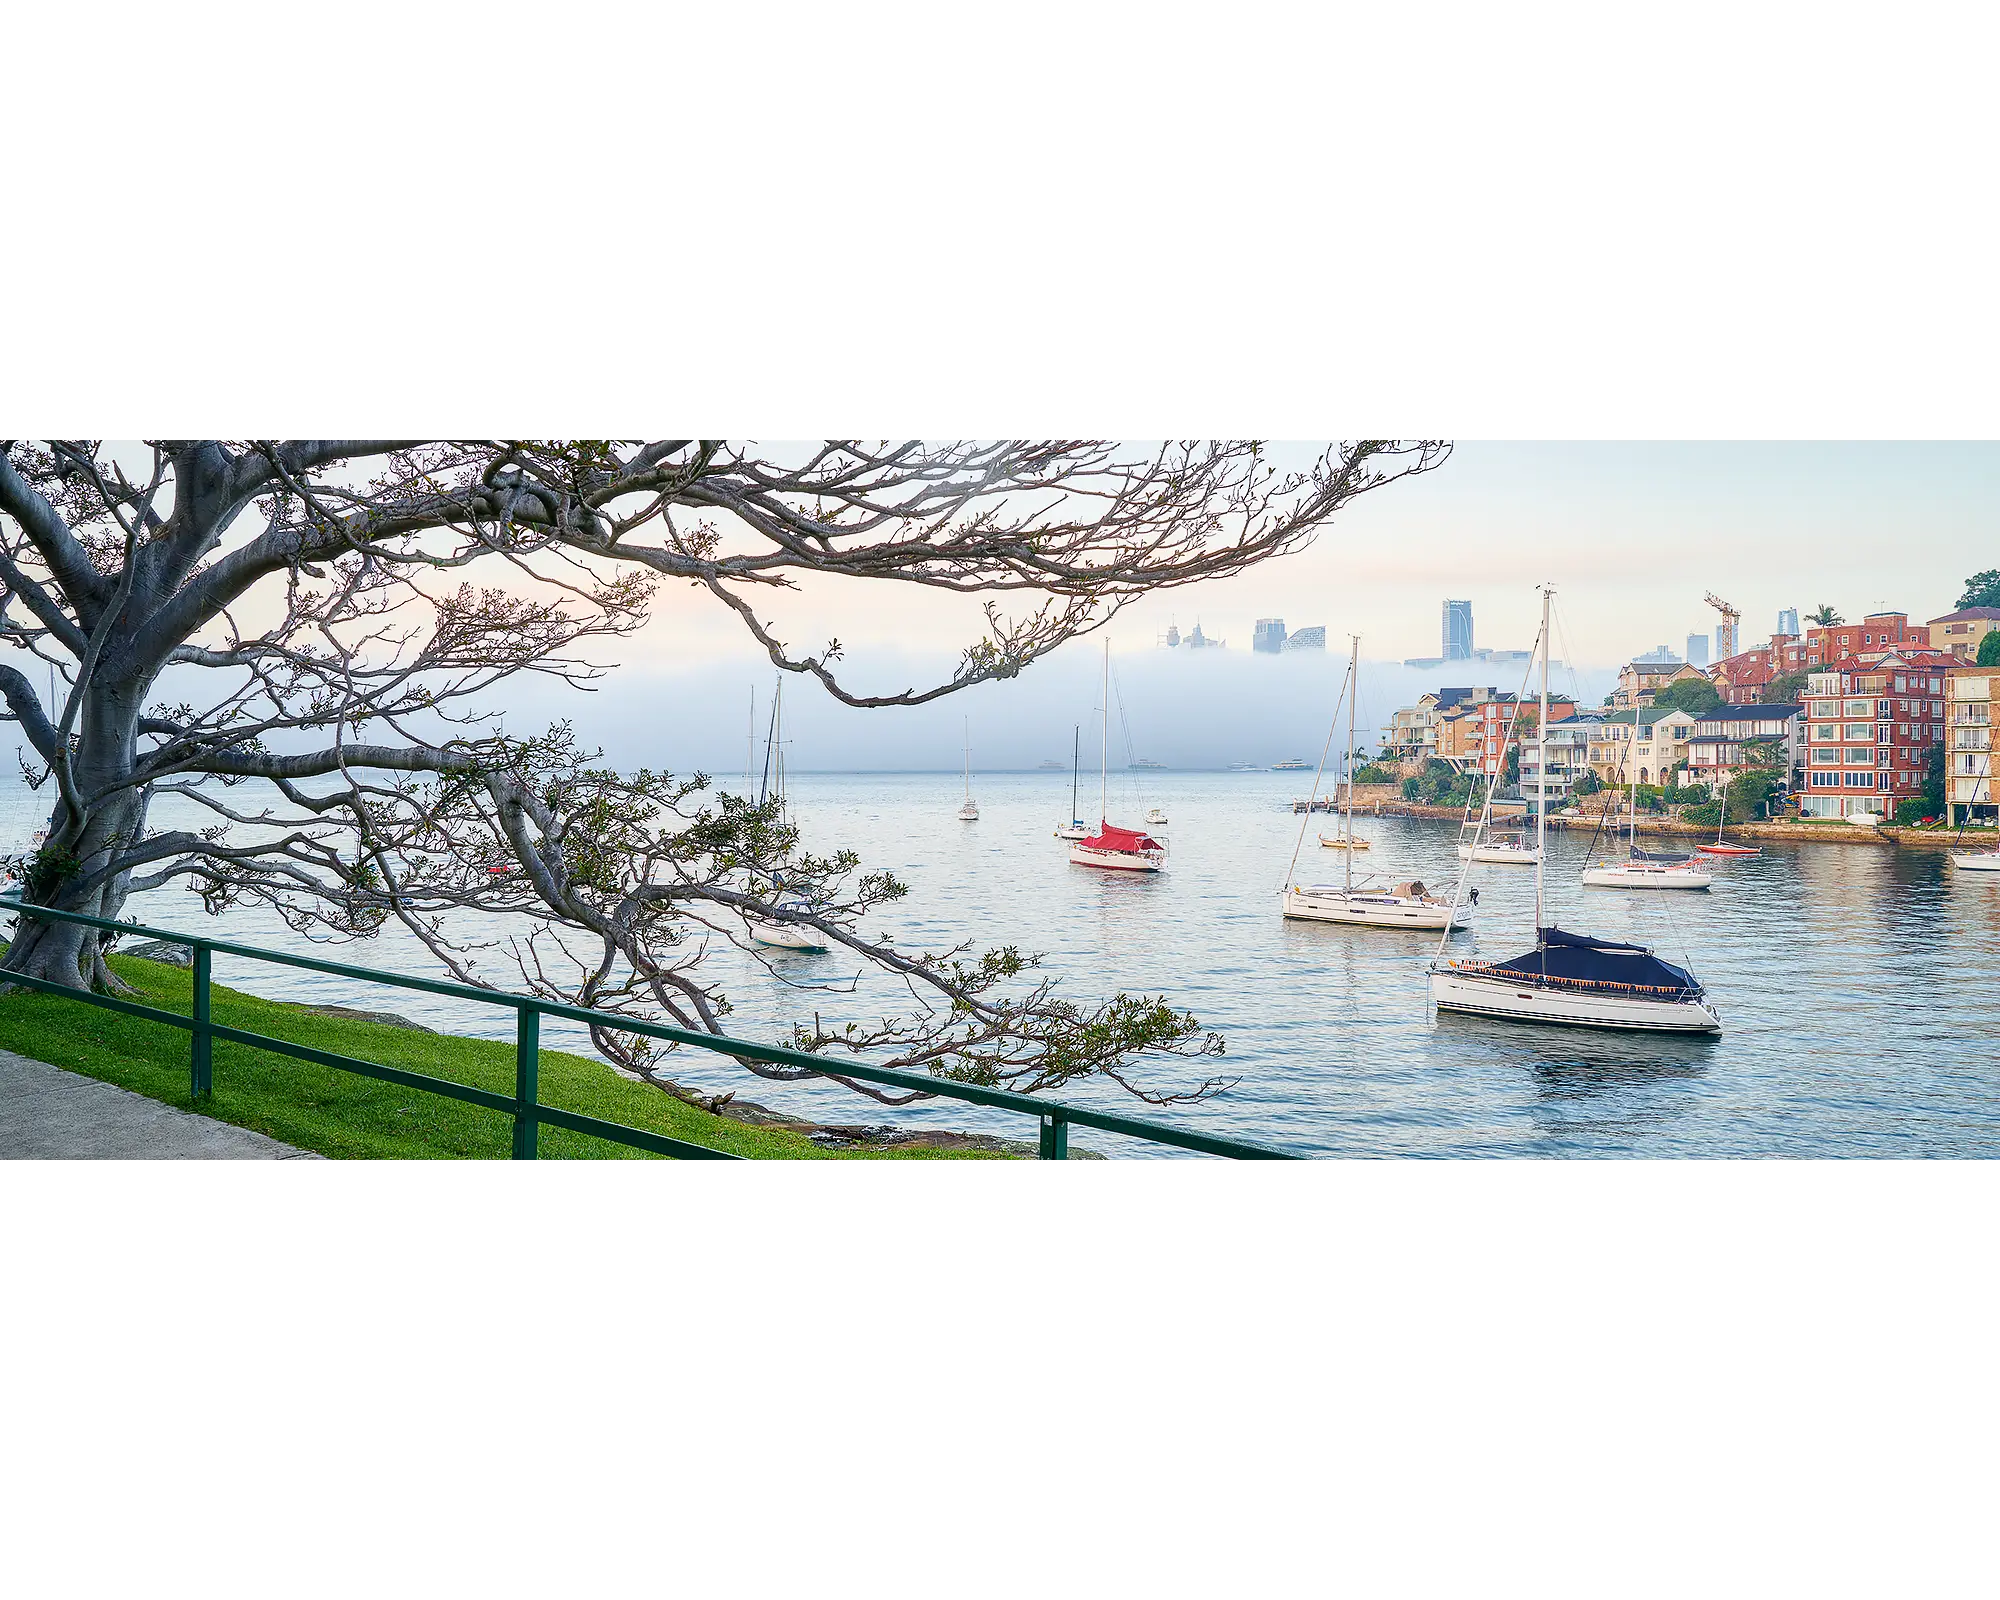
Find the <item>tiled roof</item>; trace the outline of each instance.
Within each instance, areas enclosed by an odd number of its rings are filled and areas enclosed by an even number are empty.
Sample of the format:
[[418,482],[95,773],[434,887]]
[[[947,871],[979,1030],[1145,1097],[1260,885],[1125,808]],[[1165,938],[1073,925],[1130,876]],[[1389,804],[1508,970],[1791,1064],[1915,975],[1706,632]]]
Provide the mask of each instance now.
[[2000,607],[1969,607],[1953,611],[1942,616],[1932,619],[1933,623],[1972,620],[2000,620]]

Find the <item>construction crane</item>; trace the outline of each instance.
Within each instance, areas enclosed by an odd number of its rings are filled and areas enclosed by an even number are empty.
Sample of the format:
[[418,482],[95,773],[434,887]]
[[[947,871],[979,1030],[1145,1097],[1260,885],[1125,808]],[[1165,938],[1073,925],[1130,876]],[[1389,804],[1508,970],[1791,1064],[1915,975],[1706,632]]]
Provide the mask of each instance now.
[[1740,611],[1728,602],[1710,592],[1705,595],[1705,602],[1720,613],[1723,620],[1717,631],[1718,660],[1725,660],[1737,653],[1737,626],[1741,617]]

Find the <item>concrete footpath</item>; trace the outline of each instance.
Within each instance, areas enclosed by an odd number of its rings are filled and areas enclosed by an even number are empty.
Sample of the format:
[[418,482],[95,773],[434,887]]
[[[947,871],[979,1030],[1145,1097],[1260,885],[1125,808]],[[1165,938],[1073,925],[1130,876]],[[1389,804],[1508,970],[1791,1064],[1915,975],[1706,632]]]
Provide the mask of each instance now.
[[243,1160],[322,1159],[258,1133],[166,1105],[122,1088],[0,1050],[0,1159],[232,1159]]

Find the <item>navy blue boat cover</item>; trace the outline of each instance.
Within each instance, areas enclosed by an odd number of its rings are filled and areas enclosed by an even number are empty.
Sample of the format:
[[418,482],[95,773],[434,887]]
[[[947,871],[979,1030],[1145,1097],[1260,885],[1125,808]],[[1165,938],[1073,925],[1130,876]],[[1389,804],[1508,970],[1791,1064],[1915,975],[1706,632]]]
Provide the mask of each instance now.
[[1541,947],[1498,965],[1502,970],[1584,981],[1622,984],[1699,995],[1700,983],[1685,969],[1657,958],[1643,946],[1598,939],[1548,927],[1540,929]]

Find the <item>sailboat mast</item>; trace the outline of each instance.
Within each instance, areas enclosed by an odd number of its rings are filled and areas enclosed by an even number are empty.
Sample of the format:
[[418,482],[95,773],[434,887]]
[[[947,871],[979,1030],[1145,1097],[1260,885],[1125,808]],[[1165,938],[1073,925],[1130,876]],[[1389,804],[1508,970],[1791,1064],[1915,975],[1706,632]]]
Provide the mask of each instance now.
[[784,820],[785,798],[785,759],[783,755],[783,745],[780,709],[781,692],[775,692],[773,710],[773,732],[775,752],[773,759],[776,798],[779,806],[780,820]]
[[1543,587],[1543,613],[1540,643],[1542,656],[1541,667],[1538,731],[1536,881],[1536,937],[1538,946],[1542,940],[1544,868],[1546,848],[1546,729],[1549,715],[1548,656],[1550,605],[1550,589],[1546,583]]
[[1077,819],[1078,789],[1080,774],[1080,725],[1074,725],[1073,740],[1072,822]]
[[965,799],[969,803],[971,799],[969,785],[969,715],[964,718],[964,771]]
[[1108,818],[1108,711],[1109,693],[1108,682],[1109,660],[1109,641],[1106,637],[1104,651],[1102,697],[1102,750],[1100,796],[1100,812],[1101,826]]
[[773,760],[778,734],[779,703],[781,696],[782,678],[779,677],[774,692],[764,767],[759,789],[758,804],[763,805],[769,792]]
[[1350,635],[1352,641],[1348,693],[1348,708],[1349,712],[1347,738],[1342,760],[1348,775],[1344,818],[1346,837],[1344,890],[1352,892],[1352,866],[1354,850],[1352,821],[1353,793],[1352,761],[1356,703],[1358,699],[1358,635]]

